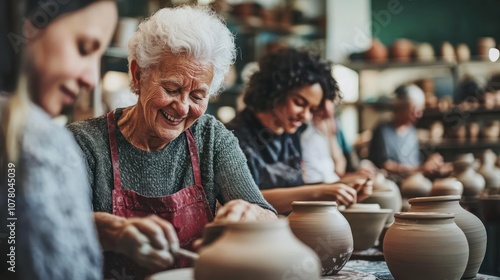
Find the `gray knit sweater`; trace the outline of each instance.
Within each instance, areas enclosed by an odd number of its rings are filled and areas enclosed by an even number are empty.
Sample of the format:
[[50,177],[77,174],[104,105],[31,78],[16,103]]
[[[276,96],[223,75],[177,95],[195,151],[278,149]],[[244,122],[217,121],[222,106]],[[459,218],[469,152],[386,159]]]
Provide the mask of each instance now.
[[[17,221],[7,221],[7,183],[4,172],[0,173],[1,207],[1,234],[10,234],[4,223],[15,222],[16,239],[7,246],[15,246],[16,262],[16,273],[5,271],[5,275],[0,275],[0,279],[13,279],[8,276],[14,276],[18,279],[41,280],[49,279],[56,280],[93,280],[101,279],[102,256],[93,221],[84,160],[71,134],[64,128],[53,123],[48,115],[36,105],[31,103],[22,136],[20,162],[15,168],[15,185],[11,185],[10,196],[15,202],[15,216],[8,216],[17,218]],[[6,99],[0,97],[0,112],[4,110],[7,103]],[[9,252],[3,248],[7,243],[3,239],[1,243],[3,257]],[[4,139],[0,131],[0,146]],[[6,171],[6,167],[2,166],[2,171]],[[2,163],[3,153],[0,157]],[[0,113],[0,123],[2,118]]]
[[[195,138],[200,160],[200,167],[203,186],[211,209],[214,214],[217,198],[221,204],[236,199],[242,199],[258,205],[266,209],[274,210],[264,199],[254,181],[247,166],[245,157],[238,145],[238,140],[218,121],[212,115],[202,115],[190,128]],[[150,152],[139,149],[133,146],[117,128],[117,139],[122,185],[122,189],[133,190],[145,196],[164,196],[169,195],[194,184],[193,175],[185,134],[180,135],[161,150]],[[85,156],[93,194],[93,203],[94,211],[112,212],[112,193],[113,188],[112,169],[109,146],[106,115],[96,118],[77,122],[69,125],[69,129],[73,133]],[[115,124],[121,115],[123,109],[118,109],[115,113]]]

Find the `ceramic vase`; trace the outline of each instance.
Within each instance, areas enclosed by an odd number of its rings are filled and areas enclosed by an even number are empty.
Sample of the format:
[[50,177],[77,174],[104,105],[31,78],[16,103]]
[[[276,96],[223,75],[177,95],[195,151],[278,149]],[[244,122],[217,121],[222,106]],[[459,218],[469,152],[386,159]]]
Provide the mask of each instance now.
[[433,183],[433,184],[431,192],[431,196],[455,195],[462,195],[463,191],[463,185],[457,178],[453,177],[448,177],[450,178],[436,179]]
[[381,209],[378,204],[355,204],[341,212],[349,223],[352,233],[355,251],[359,251],[366,250],[374,246],[383,229],[388,216],[393,214],[393,209]]
[[385,236],[383,248],[385,260],[390,271],[395,279],[415,280],[450,279],[460,279],[464,273],[468,259],[469,251],[466,237],[462,230],[458,227],[454,221],[454,214],[450,213],[420,212],[422,213],[408,212],[403,213],[394,213],[395,221],[388,230]]
[[485,186],[485,182],[484,178],[480,174],[476,172],[474,168],[476,164],[474,160],[474,156],[470,153],[468,154],[460,155],[458,159],[453,162],[453,166],[454,170],[452,175],[457,178],[463,185],[464,190],[463,193],[464,196],[478,196],[483,190]]
[[500,188],[500,168],[496,167],[495,164],[497,157],[495,153],[491,149],[487,149],[489,150],[484,151],[481,157],[482,163],[480,167],[477,172],[483,176],[485,180],[485,186],[487,193],[497,193]]
[[386,62],[387,61],[388,53],[387,47],[383,45],[378,38],[374,38],[372,41],[372,45],[371,45],[370,49],[367,50],[365,54],[366,58],[371,62],[380,63]]
[[294,201],[292,205],[293,210],[288,217],[290,227],[297,238],[314,250],[321,260],[322,266],[322,275],[335,275],[340,271],[349,259],[353,250],[353,239],[350,226],[348,222],[338,210],[336,202],[324,201]]
[[292,233],[286,219],[281,219],[270,221],[230,223],[226,224],[224,232],[220,238],[212,244],[201,249],[198,259],[195,263],[195,280],[228,280],[241,279],[248,280],[303,279],[319,280],[321,271],[321,264],[315,252],[298,240]]
[[[376,177],[374,181],[373,192],[374,193],[360,203],[374,204],[373,203],[379,204],[382,209],[393,209],[393,212],[397,212],[401,211],[402,207],[402,198],[401,193],[398,187],[395,182],[385,178],[383,174],[379,173]],[[387,226],[391,224],[394,220],[393,215],[389,215],[386,221]]]
[[466,268],[462,278],[470,278],[475,277],[478,272],[485,255],[486,250],[487,238],[486,231],[484,226],[480,219],[473,214],[467,211],[461,207],[459,202],[461,197],[458,195],[451,195],[447,196],[423,197],[410,199],[409,202],[411,205],[410,212],[431,212],[452,213],[456,214],[454,220],[457,225],[464,233],[467,239],[469,250],[469,255]]
[[410,176],[403,181],[401,187],[401,193],[403,197],[410,198],[416,197],[429,196],[432,188],[432,182],[428,179],[420,172],[419,172]]
[[402,62],[407,62],[411,61],[411,58],[414,51],[414,46],[413,42],[407,39],[398,39],[394,41],[395,42],[391,45],[390,52],[391,56],[395,61]]

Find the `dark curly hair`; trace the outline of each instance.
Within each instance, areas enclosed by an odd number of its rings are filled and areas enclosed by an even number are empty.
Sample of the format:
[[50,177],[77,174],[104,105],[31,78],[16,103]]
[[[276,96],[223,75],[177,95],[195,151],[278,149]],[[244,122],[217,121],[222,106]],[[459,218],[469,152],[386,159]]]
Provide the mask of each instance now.
[[249,109],[255,112],[264,112],[272,110],[275,106],[283,103],[288,95],[294,90],[317,83],[321,85],[323,92],[323,100],[328,99],[333,100],[339,96],[339,87],[332,75],[332,63],[321,60],[320,56],[302,50],[286,48],[263,56],[259,61],[259,70],[251,76],[247,89],[244,95],[244,102]]

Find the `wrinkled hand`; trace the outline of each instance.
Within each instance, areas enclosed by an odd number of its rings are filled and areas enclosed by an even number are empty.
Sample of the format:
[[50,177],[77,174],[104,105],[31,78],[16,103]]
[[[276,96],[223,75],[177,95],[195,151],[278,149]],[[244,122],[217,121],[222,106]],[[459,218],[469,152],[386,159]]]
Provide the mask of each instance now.
[[217,213],[215,217],[214,221],[222,223],[230,222],[247,221],[255,221],[265,219],[277,219],[276,215],[270,211],[259,206],[240,199],[230,201],[218,209]]
[[170,267],[174,264],[174,257],[173,253],[177,252],[179,248],[179,242],[174,227],[167,221],[162,219],[154,215],[143,218],[132,218],[126,219],[117,236],[116,247],[116,251],[121,253],[131,258],[140,265],[152,271],[159,271],[164,270]]

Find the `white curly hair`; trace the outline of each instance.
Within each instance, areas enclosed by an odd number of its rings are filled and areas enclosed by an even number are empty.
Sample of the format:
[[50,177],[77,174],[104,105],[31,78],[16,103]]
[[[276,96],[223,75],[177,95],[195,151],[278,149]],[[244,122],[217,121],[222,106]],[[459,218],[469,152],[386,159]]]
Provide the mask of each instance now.
[[[236,50],[234,42],[234,36],[227,27],[224,22],[215,12],[204,6],[193,6],[183,5],[172,8],[164,8],[159,10],[140,24],[128,43],[128,50],[129,76],[131,60],[135,60],[141,69],[145,69],[146,73],[168,52],[175,54],[184,53],[193,58],[205,63],[211,63],[214,68],[214,76],[209,91],[210,96],[221,92],[224,78],[230,67],[235,62]],[[137,92],[132,84],[132,91]]]

